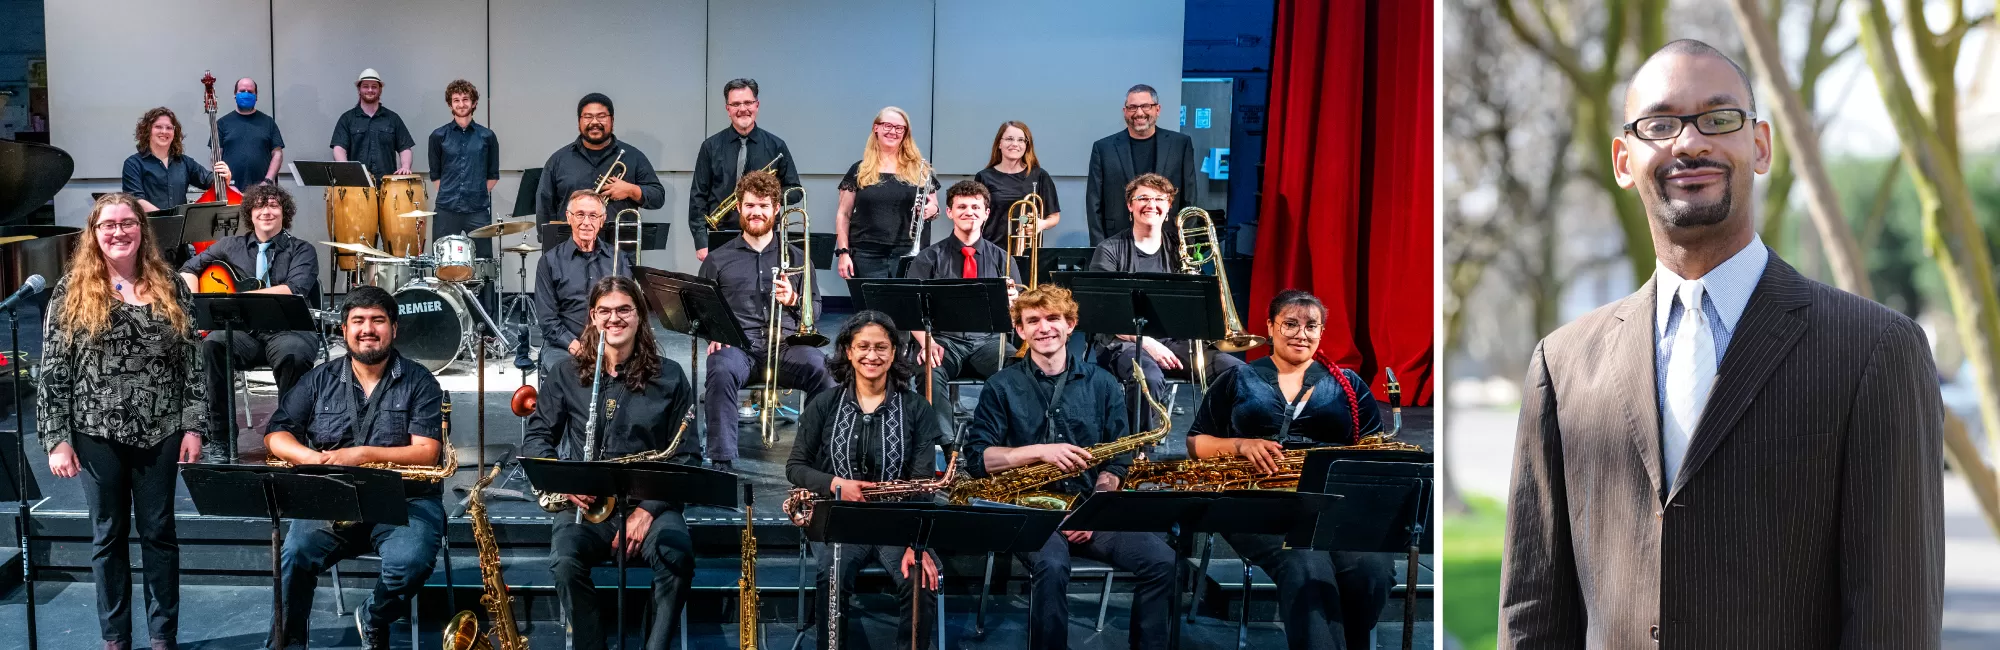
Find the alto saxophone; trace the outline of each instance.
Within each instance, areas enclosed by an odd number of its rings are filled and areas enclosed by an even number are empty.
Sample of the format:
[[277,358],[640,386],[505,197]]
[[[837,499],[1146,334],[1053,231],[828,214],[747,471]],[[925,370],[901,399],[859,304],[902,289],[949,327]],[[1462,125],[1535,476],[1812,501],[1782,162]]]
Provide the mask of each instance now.
[[[674,437],[666,449],[641,452],[612,459],[604,462],[621,463],[662,461],[668,459],[678,447],[696,412],[691,407],[680,424]],[[615,497],[605,497],[594,501],[591,506],[583,512],[583,519],[591,523],[601,523],[610,517],[615,507]],[[534,490],[539,505],[547,512],[559,512],[572,507],[565,494]],[[607,400],[607,416],[616,409],[616,400]]]
[[[1083,471],[1066,472],[1051,464],[1043,462],[993,473],[988,478],[959,481],[950,488],[952,504],[962,505],[977,499],[1045,509],[1067,510],[1073,506],[1077,496],[1040,491],[1046,485],[1078,475]],[[1164,404],[1152,397],[1146,380],[1135,360],[1132,370],[1138,384],[1138,392],[1158,414],[1158,427],[1087,448],[1093,466],[1106,462],[1112,458],[1164,440],[1171,427],[1170,413]]]
[[[1248,458],[1228,457],[1157,462],[1135,462],[1129,470],[1125,482],[1132,490],[1215,491],[1241,489],[1295,491],[1301,476],[1305,456],[1313,449],[1296,449],[1283,452],[1276,473],[1266,474],[1259,471]],[[1393,372],[1386,369],[1388,380],[1386,386],[1392,409],[1392,425],[1384,431],[1361,437],[1357,444],[1329,448],[1359,451],[1424,451],[1420,446],[1396,440],[1401,428],[1400,385]]]
[[[413,465],[385,462],[370,462],[359,465],[360,467],[393,471],[399,474],[405,480],[438,483],[453,475],[457,469],[456,451],[450,441],[450,426],[451,406],[449,402],[441,404],[441,432],[442,451],[439,465]],[[291,462],[275,455],[268,455],[265,462],[268,467],[289,468],[294,467]]]
[[[862,500],[867,501],[894,501],[913,496],[949,491],[957,480],[956,475],[958,452],[953,450],[947,460],[947,466],[943,476],[933,479],[890,481],[877,482],[872,486],[861,490]],[[795,526],[806,527],[811,523],[815,498],[811,490],[804,488],[793,488],[781,507]]]
[[741,549],[742,563],[739,584],[739,638],[741,650],[759,650],[759,604],[755,578],[757,543],[754,535],[753,498],[753,487],[746,483],[743,487],[745,526],[741,536]]
[[496,537],[487,516],[483,492],[502,469],[496,466],[473,486],[468,496],[467,514],[472,523],[472,530],[480,563],[483,591],[480,601],[487,611],[491,627],[488,636],[479,635],[477,616],[469,610],[459,612],[445,627],[442,646],[448,650],[527,650],[527,643],[517,632],[508,588],[503,579]]

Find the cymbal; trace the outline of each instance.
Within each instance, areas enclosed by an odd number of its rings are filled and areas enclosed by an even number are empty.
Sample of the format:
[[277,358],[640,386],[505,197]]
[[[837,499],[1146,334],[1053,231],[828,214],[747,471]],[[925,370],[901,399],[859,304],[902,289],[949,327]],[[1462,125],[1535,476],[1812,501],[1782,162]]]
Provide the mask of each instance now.
[[534,222],[527,220],[501,221],[477,228],[467,233],[467,237],[478,238],[484,238],[499,237],[528,231],[534,229]]
[[505,248],[503,252],[509,253],[524,254],[534,252],[540,250],[540,247],[530,243],[524,243]]
[[391,258],[397,257],[392,254],[366,245],[326,241],[322,241],[318,243],[334,248],[352,253],[376,257]]
[[419,218],[431,216],[436,214],[436,212],[420,210],[420,209],[400,214],[399,217],[406,218]]

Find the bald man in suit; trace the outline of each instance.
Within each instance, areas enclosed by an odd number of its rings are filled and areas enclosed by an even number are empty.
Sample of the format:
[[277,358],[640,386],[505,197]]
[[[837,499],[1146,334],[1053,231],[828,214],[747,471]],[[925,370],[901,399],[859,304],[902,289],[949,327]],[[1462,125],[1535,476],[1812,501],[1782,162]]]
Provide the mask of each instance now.
[[1658,261],[1654,277],[1636,292],[1550,334],[1534,352],[1523,401],[1503,563],[1499,648],[1936,648],[1940,643],[1943,557],[1941,458],[1942,407],[1935,369],[1922,329],[1901,313],[1803,277],[1760,242],[1753,227],[1752,174],[1767,172],[1771,155],[1770,124],[1756,120],[1751,86],[1739,66],[1704,43],[1677,40],[1653,55],[1635,74],[1626,93],[1624,131],[1611,143],[1617,179],[1645,204]]

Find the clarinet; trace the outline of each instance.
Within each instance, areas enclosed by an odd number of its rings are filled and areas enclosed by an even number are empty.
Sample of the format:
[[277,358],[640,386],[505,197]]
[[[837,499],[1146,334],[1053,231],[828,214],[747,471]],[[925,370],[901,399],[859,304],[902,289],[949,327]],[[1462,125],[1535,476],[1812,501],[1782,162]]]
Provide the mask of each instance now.
[[911,241],[911,247],[904,256],[913,257],[919,254],[921,246],[920,237],[921,227],[924,220],[923,212],[932,176],[933,170],[927,163],[920,163],[924,169],[922,179],[917,188],[913,204],[910,224],[907,234]]
[[[827,650],[837,650],[839,646],[840,609],[839,601],[841,570],[841,543],[830,543],[832,562],[832,569],[828,576]],[[839,500],[840,492],[837,487],[834,491],[834,500]]]

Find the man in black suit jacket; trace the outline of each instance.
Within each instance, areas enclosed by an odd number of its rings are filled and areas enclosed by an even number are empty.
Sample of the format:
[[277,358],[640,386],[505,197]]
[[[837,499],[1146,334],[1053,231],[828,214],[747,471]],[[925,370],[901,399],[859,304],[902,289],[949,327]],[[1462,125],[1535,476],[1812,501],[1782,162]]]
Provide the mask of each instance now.
[[[1156,91],[1148,85],[1140,84],[1132,87],[1125,96],[1124,112],[1125,130],[1102,138],[1092,145],[1086,189],[1086,218],[1092,246],[1131,227],[1131,219],[1124,201],[1124,189],[1131,180],[1144,173],[1158,173],[1182,190],[1170,210],[1169,216],[1195,202],[1199,186],[1197,163],[1191,138],[1185,134],[1158,128],[1157,119],[1161,110]],[[1169,231],[1173,233],[1173,224],[1168,223]]]
[[1647,210],[1658,263],[1654,277],[1633,295],[1588,314],[1545,338],[1533,354],[1520,420],[1503,561],[1498,648],[1935,648],[1940,645],[1944,555],[1940,449],[1943,412],[1935,368],[1921,328],[1899,312],[1803,277],[1758,241],[1751,207],[1753,174],[1767,171],[1771,155],[1770,126],[1755,119],[1751,84],[1734,61],[1697,41],[1675,41],[1655,53],[1635,74],[1627,90],[1625,131],[1611,144],[1617,180],[1638,193]]

